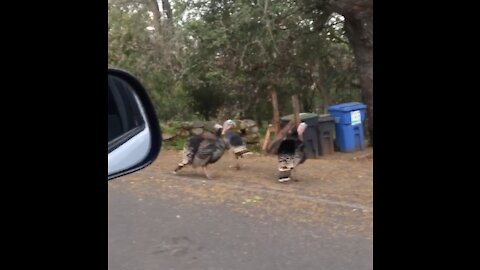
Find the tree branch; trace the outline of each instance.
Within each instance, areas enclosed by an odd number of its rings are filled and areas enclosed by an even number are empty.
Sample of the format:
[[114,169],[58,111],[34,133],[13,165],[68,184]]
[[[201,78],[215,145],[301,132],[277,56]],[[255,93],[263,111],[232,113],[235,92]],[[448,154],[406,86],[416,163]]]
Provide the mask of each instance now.
[[275,38],[274,40],[272,29],[271,31],[270,21],[269,21],[267,12],[268,8],[268,0],[265,0],[264,9],[264,19],[266,26],[267,31],[269,34],[272,41],[272,44],[274,49],[277,54],[281,54],[280,53],[276,45]]

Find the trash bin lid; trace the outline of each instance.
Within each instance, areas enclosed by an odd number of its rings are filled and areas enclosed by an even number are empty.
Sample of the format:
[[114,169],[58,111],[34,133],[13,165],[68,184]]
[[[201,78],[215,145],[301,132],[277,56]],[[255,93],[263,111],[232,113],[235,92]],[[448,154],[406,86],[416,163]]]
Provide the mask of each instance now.
[[328,107],[328,111],[337,111],[348,112],[363,109],[367,108],[366,107],[366,105],[359,102],[351,102],[347,103],[339,104],[331,106]]
[[[318,117],[318,115],[314,113],[300,113],[300,120],[302,121]],[[285,121],[289,121],[293,119],[293,114],[289,115],[281,117],[281,120]]]
[[319,118],[319,122],[327,122],[334,121],[334,117],[329,114],[322,114],[324,115],[320,115]]

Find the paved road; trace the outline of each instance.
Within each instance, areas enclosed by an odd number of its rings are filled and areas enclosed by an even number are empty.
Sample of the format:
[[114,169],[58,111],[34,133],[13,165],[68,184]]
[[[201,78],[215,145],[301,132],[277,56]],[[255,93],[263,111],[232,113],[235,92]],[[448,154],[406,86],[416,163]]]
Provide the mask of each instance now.
[[[187,203],[180,198],[186,196],[177,189],[171,189],[168,194],[145,195],[129,188],[129,181],[115,180],[109,182],[108,247],[109,270],[148,270],[152,269],[167,270],[171,269],[186,270],[194,269],[263,270],[289,269],[354,270],[373,269],[373,240],[361,233],[333,234],[331,229],[319,224],[284,222],[269,216],[257,217],[233,210],[226,204],[206,204],[200,200],[192,200]],[[148,182],[142,182],[143,188],[147,189]],[[327,207],[343,207],[338,205],[330,205]],[[269,197],[268,193],[261,196]]]

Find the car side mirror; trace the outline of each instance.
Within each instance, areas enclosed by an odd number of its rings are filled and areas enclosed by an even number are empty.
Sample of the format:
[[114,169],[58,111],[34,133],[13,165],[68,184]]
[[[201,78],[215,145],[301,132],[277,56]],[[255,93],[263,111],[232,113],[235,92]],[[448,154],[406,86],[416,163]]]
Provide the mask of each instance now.
[[152,104],[142,84],[132,75],[124,71],[118,69],[108,68],[108,180],[131,173],[144,168],[153,162],[157,157],[161,149],[161,132],[157,118]]

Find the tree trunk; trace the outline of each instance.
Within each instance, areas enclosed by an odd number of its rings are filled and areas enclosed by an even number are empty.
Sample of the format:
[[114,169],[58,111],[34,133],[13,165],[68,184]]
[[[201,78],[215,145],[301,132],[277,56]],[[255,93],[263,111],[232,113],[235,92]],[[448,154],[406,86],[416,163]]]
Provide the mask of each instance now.
[[275,90],[273,89],[271,89],[271,95],[273,111],[273,125],[275,129],[275,132],[277,135],[280,129],[280,120],[278,104],[277,94]]
[[312,74],[313,79],[315,83],[316,88],[319,90],[322,97],[323,104],[323,112],[325,115],[328,111],[327,107],[328,108],[330,101],[330,97],[328,91],[325,86],[325,79],[324,81],[325,76],[323,68],[321,68],[321,64],[318,59],[317,59],[313,67]]
[[367,116],[366,123],[370,145],[373,146],[373,0],[330,0],[329,3],[332,10],[344,16],[345,20],[345,25],[346,35],[349,41],[354,54],[359,74],[362,93],[362,100],[367,106],[366,112]]
[[367,106],[366,112],[367,116],[366,123],[369,138],[369,142],[373,147],[373,36],[372,17],[364,14],[363,16],[349,16],[345,17],[345,24],[346,34],[351,44],[354,54],[358,69],[362,93],[362,100]]
[[297,95],[293,95],[292,98],[293,116],[295,127],[299,127],[298,126],[300,123],[300,109],[298,97]]
[[165,12],[167,19],[170,24],[172,23],[173,17],[171,6],[168,0],[162,0],[162,7],[164,12]]
[[149,6],[152,13],[153,13],[154,19],[154,25],[155,29],[160,36],[161,36],[162,23],[161,20],[161,15],[159,7],[157,0],[150,0],[149,2]]

